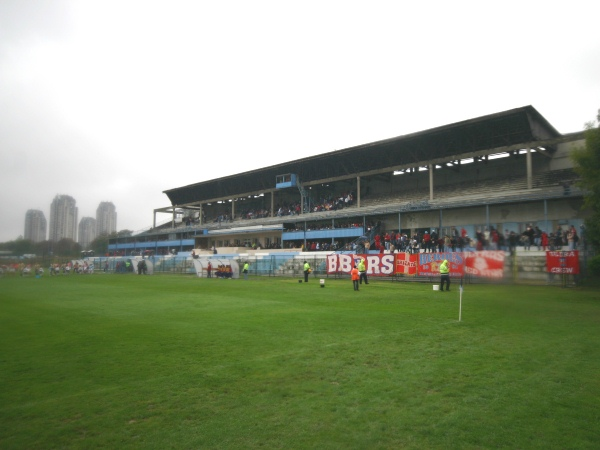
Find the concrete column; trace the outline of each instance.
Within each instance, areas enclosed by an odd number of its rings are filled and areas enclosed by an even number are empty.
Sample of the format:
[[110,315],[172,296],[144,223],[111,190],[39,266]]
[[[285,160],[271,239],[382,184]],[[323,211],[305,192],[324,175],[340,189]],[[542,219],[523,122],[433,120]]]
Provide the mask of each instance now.
[[532,162],[531,149],[528,148],[527,151],[526,155],[527,177],[527,189],[532,189]]
[[361,208],[360,207],[360,203],[361,199],[360,193],[361,189],[360,176],[357,176],[357,184],[356,195],[357,207]]
[[433,200],[433,166],[431,163],[429,166],[429,185],[430,195],[429,200]]

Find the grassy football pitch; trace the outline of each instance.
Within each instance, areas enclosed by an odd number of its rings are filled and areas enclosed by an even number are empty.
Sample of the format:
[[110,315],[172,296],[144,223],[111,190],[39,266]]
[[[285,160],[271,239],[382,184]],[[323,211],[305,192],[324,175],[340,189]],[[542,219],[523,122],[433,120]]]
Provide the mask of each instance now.
[[350,280],[327,280],[323,289],[313,277],[307,285],[295,279],[263,278],[228,280],[162,275],[151,276],[96,274],[34,278],[0,277],[0,449],[235,449],[239,448],[316,449],[597,449],[600,445],[600,297],[594,289],[481,285],[464,286],[462,319],[459,323],[459,291],[456,282],[450,292],[433,291],[431,284],[374,281],[354,293]]

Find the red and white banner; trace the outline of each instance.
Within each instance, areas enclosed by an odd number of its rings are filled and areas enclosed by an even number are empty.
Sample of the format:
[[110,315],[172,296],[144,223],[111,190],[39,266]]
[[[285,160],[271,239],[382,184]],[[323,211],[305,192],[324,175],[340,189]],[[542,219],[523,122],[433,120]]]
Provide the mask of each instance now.
[[[436,277],[440,275],[439,266],[446,258],[449,262],[450,276],[459,278],[467,274],[477,277],[502,278],[504,273],[504,265],[505,251],[478,251],[474,252],[452,252],[408,254],[404,253],[390,254],[333,254],[327,256],[327,274],[349,274],[352,269],[361,259],[365,260],[366,269],[369,276],[390,276],[395,274],[414,275]],[[574,253],[572,252],[547,252],[551,253]]]
[[440,274],[439,267],[444,260],[448,260],[450,271],[450,277],[462,277],[464,272],[464,258],[467,253],[459,252],[444,252],[442,253],[421,253],[417,254],[418,258],[418,274],[421,276],[439,276]]
[[355,264],[358,265],[359,261],[362,257],[365,261],[366,271],[368,276],[390,276],[395,274],[395,254],[375,254],[371,255],[357,254],[334,254],[327,257],[327,273],[330,274],[340,273],[349,274]]
[[417,254],[398,253],[396,254],[395,265],[396,269],[395,274],[413,275],[417,275]]
[[504,275],[504,269],[505,251],[476,251],[474,252],[465,252],[465,273],[476,277],[495,278],[502,278]]
[[547,272],[559,274],[579,274],[579,258],[578,251],[546,251],[546,264]]

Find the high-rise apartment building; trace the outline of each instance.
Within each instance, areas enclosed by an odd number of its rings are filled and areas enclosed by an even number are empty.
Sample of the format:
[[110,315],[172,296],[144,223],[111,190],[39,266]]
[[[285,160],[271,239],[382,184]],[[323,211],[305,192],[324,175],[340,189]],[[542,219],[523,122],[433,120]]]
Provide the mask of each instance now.
[[109,235],[117,231],[117,215],[115,205],[111,202],[101,202],[98,207],[96,213],[96,228],[97,236],[104,235]]
[[76,241],[77,233],[77,222],[78,210],[75,199],[73,197],[66,195],[56,195],[51,205],[50,216],[50,231],[49,240],[55,242],[59,241],[64,238],[73,239],[71,240]]
[[96,238],[96,219],[89,217],[83,217],[79,224],[79,228],[78,232],[79,242],[83,250],[88,250],[91,242]]
[[35,210],[31,209],[27,211],[25,219],[25,226],[24,239],[29,240],[33,242],[42,242],[46,240],[47,222],[43,212],[40,210]]

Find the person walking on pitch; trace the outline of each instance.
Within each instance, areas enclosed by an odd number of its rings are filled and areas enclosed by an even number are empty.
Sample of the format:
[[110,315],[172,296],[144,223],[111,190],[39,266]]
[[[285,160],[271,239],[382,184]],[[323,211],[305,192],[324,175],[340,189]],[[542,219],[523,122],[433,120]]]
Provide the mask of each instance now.
[[359,271],[356,265],[355,264],[353,268],[351,271],[351,277],[353,284],[354,290],[357,291],[359,290]]

